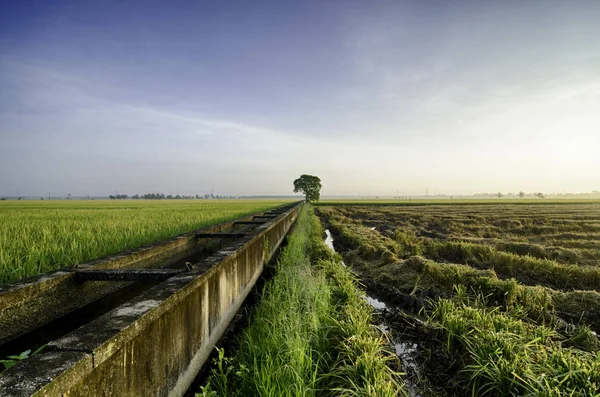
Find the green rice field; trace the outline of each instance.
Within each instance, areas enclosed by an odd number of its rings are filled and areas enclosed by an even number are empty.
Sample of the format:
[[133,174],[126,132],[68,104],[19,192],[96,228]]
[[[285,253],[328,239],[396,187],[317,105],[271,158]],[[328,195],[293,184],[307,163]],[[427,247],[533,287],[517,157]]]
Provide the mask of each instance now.
[[0,201],[0,283],[5,283],[59,268],[72,265],[170,237],[200,228],[234,219],[282,205],[286,201],[270,200],[127,200],[120,201],[87,200],[59,201]]
[[564,202],[559,203],[529,204],[500,203],[448,205],[382,206],[359,203],[340,205],[320,205],[318,213],[333,235],[336,247],[348,265],[378,297],[394,304],[392,309],[382,314],[398,336],[418,344],[417,357],[423,376],[415,382],[430,385],[421,396],[600,396],[600,345],[597,335],[600,330],[600,204],[596,202]]

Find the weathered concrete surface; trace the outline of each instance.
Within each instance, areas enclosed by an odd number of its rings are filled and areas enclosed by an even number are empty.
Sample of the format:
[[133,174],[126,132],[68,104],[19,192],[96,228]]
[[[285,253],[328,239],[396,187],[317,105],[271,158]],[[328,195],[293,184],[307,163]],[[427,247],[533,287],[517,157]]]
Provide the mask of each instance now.
[[[128,285],[128,282],[99,282],[90,281],[83,283],[77,282],[74,272],[68,268],[59,270],[24,279],[13,284],[0,285],[0,345],[30,330],[34,329]],[[76,269],[135,269],[165,267],[191,255],[217,240],[195,238],[196,233],[218,233],[236,228],[233,221],[206,228],[131,250],[78,265]],[[254,217],[248,216],[241,221],[249,221]]]
[[238,238],[244,237],[247,235],[244,233],[196,233],[196,237],[197,239],[204,238]]
[[[234,245],[197,264],[194,270],[175,276],[143,293],[132,300],[51,344],[48,353],[38,355],[8,370],[0,378],[0,395],[29,396],[181,396],[187,389],[262,271],[265,262],[271,258],[294,222],[300,209],[298,205],[286,213],[278,220],[258,227],[255,235],[243,238]],[[52,359],[47,359],[49,353]]]
[[[39,388],[40,379],[39,368],[41,367],[45,368],[45,372],[42,376],[47,382],[56,381],[72,381],[73,375],[80,376],[84,373],[89,372],[93,369],[92,356],[83,352],[65,351],[60,351],[56,352],[48,352],[42,355],[35,356],[18,364],[19,371],[11,371],[10,378],[10,382],[6,382],[5,375],[0,373],[0,396],[27,396],[34,395]],[[66,369],[73,369],[67,372]]]
[[92,270],[77,270],[75,273],[77,281],[163,281],[186,270],[182,269],[94,269]]

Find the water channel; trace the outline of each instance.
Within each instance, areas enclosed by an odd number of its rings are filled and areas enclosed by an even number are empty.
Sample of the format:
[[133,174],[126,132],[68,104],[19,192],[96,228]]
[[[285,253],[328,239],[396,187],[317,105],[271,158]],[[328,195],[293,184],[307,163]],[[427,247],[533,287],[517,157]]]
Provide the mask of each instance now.
[[[395,336],[391,331],[391,327],[383,321],[378,326],[388,337],[396,354],[401,361],[403,370],[405,373],[404,381],[406,389],[410,397],[421,397],[416,381],[421,378],[421,371],[416,358],[417,354],[418,345],[412,341],[407,341]],[[392,304],[384,302],[365,292],[365,299],[374,310],[380,312],[387,311],[392,312],[399,309]],[[325,232],[326,236],[325,243],[332,251],[336,252],[333,244],[334,240],[330,231],[326,228]],[[342,266],[347,267],[347,265],[342,261]],[[378,317],[383,318],[383,316]]]

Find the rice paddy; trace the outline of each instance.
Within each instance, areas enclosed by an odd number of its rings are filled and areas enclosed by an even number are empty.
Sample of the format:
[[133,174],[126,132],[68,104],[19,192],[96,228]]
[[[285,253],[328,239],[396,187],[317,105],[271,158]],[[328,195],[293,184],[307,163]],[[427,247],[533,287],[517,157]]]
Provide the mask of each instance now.
[[0,201],[0,284],[112,254],[204,227],[234,219],[281,205],[286,201],[276,200],[161,200],[75,201],[66,200],[62,201]]
[[443,392],[424,390],[421,395],[482,396],[600,396],[600,354],[597,333],[600,329],[600,204],[592,202],[558,203],[519,205],[492,203],[486,204],[398,206],[351,205],[320,206],[318,212],[333,234],[336,246],[348,264],[366,284],[397,304],[396,310],[385,314],[395,323],[394,332],[419,344],[419,362],[426,371],[429,383],[437,386]]

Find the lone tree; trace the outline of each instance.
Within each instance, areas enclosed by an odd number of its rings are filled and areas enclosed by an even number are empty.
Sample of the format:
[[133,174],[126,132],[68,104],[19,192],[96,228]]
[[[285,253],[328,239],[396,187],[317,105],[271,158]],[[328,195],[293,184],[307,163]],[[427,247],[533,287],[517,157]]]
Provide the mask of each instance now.
[[305,196],[308,202],[318,201],[320,199],[321,181],[319,177],[305,174],[304,174],[294,181],[294,192],[302,192]]

